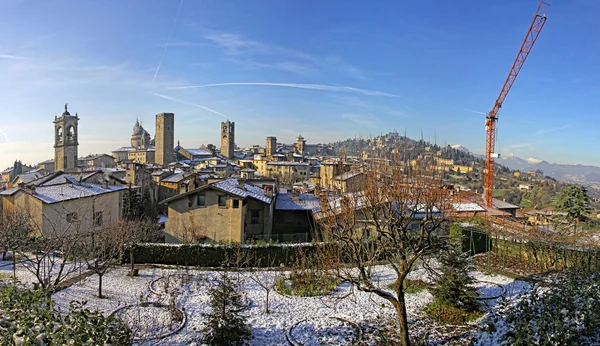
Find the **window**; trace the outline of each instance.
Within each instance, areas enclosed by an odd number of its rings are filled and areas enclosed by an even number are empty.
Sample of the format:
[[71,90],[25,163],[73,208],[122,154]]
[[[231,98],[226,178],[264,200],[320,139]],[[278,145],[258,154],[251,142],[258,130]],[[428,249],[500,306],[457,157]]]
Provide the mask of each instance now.
[[225,195],[221,195],[219,196],[218,197],[218,206],[221,207],[226,207],[227,196]]
[[239,200],[235,199],[234,201],[233,199],[233,208],[239,208]]
[[199,194],[197,198],[197,205],[200,207],[205,207],[205,195],[203,194]]
[[77,213],[68,213],[66,217],[67,221],[67,222],[72,223],[77,221],[78,217]]
[[258,224],[259,222],[260,214],[260,210],[251,210],[251,224]]
[[94,213],[94,226],[102,226],[103,222],[103,212],[101,211]]

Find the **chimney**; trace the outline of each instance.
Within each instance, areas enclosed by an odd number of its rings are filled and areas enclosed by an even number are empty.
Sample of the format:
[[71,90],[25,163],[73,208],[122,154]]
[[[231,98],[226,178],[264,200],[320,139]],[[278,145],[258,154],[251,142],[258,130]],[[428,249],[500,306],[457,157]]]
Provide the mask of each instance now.
[[272,198],[273,198],[273,186],[269,185],[265,185],[264,188],[264,193],[267,197]]
[[292,190],[292,201],[296,202],[300,201],[300,194],[298,190]]
[[243,191],[245,188],[245,180],[242,178],[238,178],[238,188],[242,189]]

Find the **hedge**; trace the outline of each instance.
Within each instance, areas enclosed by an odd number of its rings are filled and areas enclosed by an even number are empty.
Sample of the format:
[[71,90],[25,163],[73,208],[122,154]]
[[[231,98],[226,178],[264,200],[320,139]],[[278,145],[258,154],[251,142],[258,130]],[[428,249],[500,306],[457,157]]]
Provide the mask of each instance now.
[[[154,243],[137,245],[134,250],[134,261],[138,264],[156,264],[213,267],[232,266],[239,250],[244,258],[262,258],[261,263],[249,263],[253,267],[261,266],[266,267],[272,264],[290,266],[294,264],[299,252],[312,257],[315,252],[316,245],[312,243],[280,244],[257,245],[207,244],[166,244]],[[124,255],[124,262],[129,262],[129,250]]]

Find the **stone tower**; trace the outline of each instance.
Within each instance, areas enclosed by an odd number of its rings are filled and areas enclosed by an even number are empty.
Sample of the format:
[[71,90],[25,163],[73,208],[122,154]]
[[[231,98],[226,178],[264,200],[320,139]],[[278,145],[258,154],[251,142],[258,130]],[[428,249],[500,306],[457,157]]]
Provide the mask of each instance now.
[[157,165],[165,166],[175,161],[174,146],[174,113],[161,113],[156,115],[155,144],[155,161]]
[[270,136],[272,137],[267,137],[266,150],[265,154],[266,154],[267,157],[271,157],[276,153],[277,139],[276,137]]
[[54,143],[55,153],[54,161],[55,163],[55,171],[72,171],[77,169],[78,157],[78,115],[73,116],[69,113],[67,108],[68,104],[65,104],[65,109],[63,113],[60,117],[55,117],[54,123],[55,139]]
[[231,158],[234,156],[235,142],[235,135],[234,122],[227,121],[221,123],[221,154],[227,158]]
[[300,135],[296,138],[296,144],[295,142],[296,151],[303,156],[306,148],[306,140]]

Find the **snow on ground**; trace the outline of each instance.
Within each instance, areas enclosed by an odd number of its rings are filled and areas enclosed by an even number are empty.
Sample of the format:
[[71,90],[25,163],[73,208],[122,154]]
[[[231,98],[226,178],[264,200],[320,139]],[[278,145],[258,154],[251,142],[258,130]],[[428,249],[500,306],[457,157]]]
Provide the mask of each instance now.
[[[248,318],[253,334],[252,345],[287,345],[286,334],[293,325],[298,324],[299,328],[294,333],[294,338],[308,340],[318,338],[306,334],[310,330],[323,330],[324,321],[331,321],[331,330],[337,326],[343,328],[333,332],[346,333],[349,325],[327,318],[332,316],[346,319],[358,324],[393,318],[395,313],[390,303],[374,294],[355,291],[348,283],[340,284],[333,295],[324,297],[286,297],[271,290],[270,297],[270,314],[264,314],[265,290],[248,278],[249,273],[244,272],[239,274],[243,289],[251,302],[250,308],[243,312]],[[127,277],[128,267],[119,267],[106,274],[103,279],[103,293],[107,298],[97,299],[98,277],[93,275],[53,295],[54,299],[61,308],[67,308],[71,300],[87,300],[88,308],[98,308],[108,315],[120,307],[144,301],[168,303],[167,296],[160,297],[150,292],[148,286],[152,280],[167,276],[184,272],[183,270],[148,267],[140,268],[140,277]],[[190,345],[196,342],[206,322],[202,314],[209,311],[208,285],[196,285],[194,289],[183,289],[179,301],[186,313],[188,321],[180,332],[162,339],[159,344],[164,345]],[[407,295],[407,309],[410,323],[417,322],[422,316],[420,310],[433,300],[431,294],[427,290]],[[473,276],[482,281],[497,283],[506,287],[507,294],[515,294],[527,288],[528,284],[501,276],[488,276],[478,272],[472,272]],[[389,267],[379,266],[374,269],[375,276],[379,279],[378,285],[383,288],[395,280],[394,272]],[[189,270],[188,273],[198,278],[216,279],[219,272]],[[427,270],[419,269],[409,275],[410,279],[427,279]],[[480,290],[485,296],[494,294],[485,290],[498,290],[498,286],[480,283]],[[486,301],[487,306],[493,307],[498,300]],[[352,293],[346,299],[335,299],[348,293]]]
[[[18,258],[16,268],[16,277],[19,282],[26,284],[31,284],[39,282],[34,273],[36,268],[30,265],[26,266],[25,267],[24,260]],[[61,275],[67,279],[74,277],[85,271],[84,262],[79,265],[72,263],[66,263],[62,272]],[[0,261],[0,279],[12,279],[13,275],[13,263],[11,259],[7,261]],[[57,276],[61,259],[54,260],[54,267],[50,268],[50,264],[47,260],[45,266],[41,266],[40,270],[46,273],[50,273],[50,276],[53,280]]]

